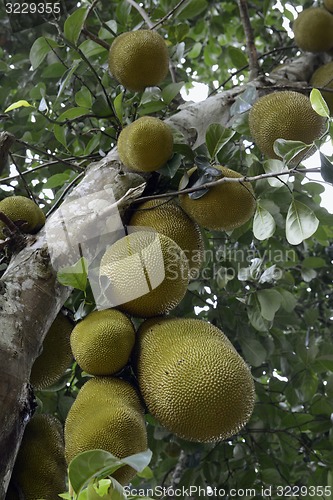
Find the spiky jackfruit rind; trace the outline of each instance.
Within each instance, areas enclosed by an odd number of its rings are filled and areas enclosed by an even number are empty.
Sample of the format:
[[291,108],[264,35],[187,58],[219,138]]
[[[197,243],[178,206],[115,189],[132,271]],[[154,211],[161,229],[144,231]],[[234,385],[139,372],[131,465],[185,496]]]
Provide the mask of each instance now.
[[[290,91],[278,91],[266,95],[259,98],[252,107],[249,114],[249,123],[251,136],[261,152],[269,158],[281,159],[274,151],[273,147],[275,140],[280,138],[286,140],[301,141],[307,144],[311,144],[314,140],[319,138],[325,132],[326,126],[326,119],[316,113],[313,109],[309,98],[305,95],[298,92]],[[297,155],[297,161],[305,158],[305,154]]]
[[23,493],[26,500],[34,500],[38,499],[51,500],[59,500],[58,494],[66,492],[66,483],[67,467],[64,452],[64,444],[62,427],[60,422],[54,416],[42,414],[37,414],[29,422],[26,427],[22,441],[17,457],[13,471],[13,481],[18,484]]
[[111,375],[120,371],[127,363],[134,345],[135,339],[135,333],[134,328],[129,318],[124,314],[119,311],[112,309],[96,311],[91,313],[74,327],[70,338],[71,346],[74,357],[81,368],[86,372],[93,375]]
[[324,6],[329,12],[333,13],[333,0],[324,0]]
[[[20,222],[20,226],[21,232],[35,234],[45,223],[45,216],[42,210],[35,202],[28,198],[23,196],[10,196],[0,201],[0,211],[4,213],[12,222],[16,223]],[[3,229],[6,225],[0,220],[0,237],[4,238]]]
[[[65,424],[65,452],[68,465],[78,453],[92,449],[103,449],[120,458],[147,450],[147,434],[143,408],[136,390],[126,381],[112,377],[94,377],[86,382],[80,391],[67,416]],[[128,466],[123,466],[112,475],[122,484],[127,484],[136,474],[135,470]]]
[[[252,217],[256,207],[256,201],[252,185],[248,182],[225,182],[210,188],[201,198],[193,199],[187,194],[179,195],[180,204],[184,211],[200,226],[210,230],[223,231],[230,231],[244,224]],[[237,178],[242,177],[242,174],[222,166],[213,166],[218,169],[224,177]],[[196,167],[189,170],[188,175],[190,176],[195,172]]]
[[169,318],[171,319],[149,320],[143,323],[139,329],[136,351],[136,367],[140,391],[150,413],[169,431],[189,441],[210,442],[228,438],[239,432],[248,421],[253,411],[255,397],[254,384],[249,368],[223,333],[216,327],[207,322],[196,319]]
[[[314,87],[326,88],[332,90],[333,90],[333,62],[331,62],[319,67],[313,74],[309,83]],[[322,95],[324,98],[330,110],[330,114],[333,115],[333,92],[326,92],[323,90],[321,90]]]
[[293,28],[296,44],[301,50],[311,52],[323,52],[328,51],[333,48],[333,15],[325,9],[320,7],[312,7],[303,10],[294,21]]
[[133,170],[138,171],[151,172],[157,170],[163,166],[171,156],[173,151],[173,138],[171,128],[161,120],[156,117],[145,116],[138,119],[123,129],[119,136],[117,144],[119,158],[125,166]]
[[150,30],[138,30],[124,33],[116,37],[111,46],[108,59],[110,72],[118,82],[128,89],[134,91],[143,91],[146,87],[158,85],[164,80],[168,72],[169,58],[167,47],[163,38],[157,32]]
[[[107,286],[103,288],[105,296],[112,304],[122,311],[133,316],[142,317],[150,317],[164,314],[175,308],[183,298],[186,292],[189,281],[189,264],[185,253],[175,242],[166,236],[159,233],[140,230],[122,238],[107,249],[101,260],[100,267],[100,278],[107,281]],[[132,298],[134,293],[136,298]]]
[[38,390],[46,389],[58,381],[69,366],[72,360],[72,354],[70,344],[70,335],[73,328],[72,322],[64,314],[59,313],[55,319],[45,337],[42,348],[42,352],[36,360],[33,365],[30,377],[30,381],[34,388]]
[[203,262],[204,256],[204,248],[202,235],[198,225],[177,205],[173,202],[157,199],[145,202],[137,206],[129,222],[129,226],[143,226],[150,227],[156,231],[169,237],[182,248],[189,260],[190,276],[193,279],[197,277]]

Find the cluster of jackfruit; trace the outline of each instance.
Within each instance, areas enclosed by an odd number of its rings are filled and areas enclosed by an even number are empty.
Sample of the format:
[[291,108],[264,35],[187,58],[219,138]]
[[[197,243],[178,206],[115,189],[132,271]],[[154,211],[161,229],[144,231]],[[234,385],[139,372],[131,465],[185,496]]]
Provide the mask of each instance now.
[[[0,201],[0,211],[2,212],[25,233],[30,233],[32,234],[38,232],[45,223],[45,215],[38,205],[29,198],[22,196],[10,196]],[[0,221],[0,238],[2,239],[6,236],[4,230],[6,226],[4,222]]]
[[26,500],[35,500],[39,499],[48,500],[58,500],[60,494],[66,490],[66,484],[67,466],[66,464],[62,424],[54,416],[43,414],[36,414],[27,424],[16,460],[12,475],[11,483],[5,500],[18,500],[22,498]]

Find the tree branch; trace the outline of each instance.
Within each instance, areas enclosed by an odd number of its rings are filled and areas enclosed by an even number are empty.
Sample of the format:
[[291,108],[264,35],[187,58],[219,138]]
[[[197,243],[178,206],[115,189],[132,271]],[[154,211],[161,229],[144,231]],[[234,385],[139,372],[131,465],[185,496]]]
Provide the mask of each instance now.
[[142,18],[150,29],[152,29],[153,28],[153,24],[151,20],[143,8],[133,0],[127,0],[127,2],[131,5],[138,11]]
[[245,34],[246,40],[246,44],[249,61],[249,65],[250,71],[249,79],[252,80],[258,77],[259,72],[259,68],[257,51],[255,46],[254,35],[250,21],[248,9],[247,0],[238,0],[238,6],[239,6],[241,22],[242,22]]

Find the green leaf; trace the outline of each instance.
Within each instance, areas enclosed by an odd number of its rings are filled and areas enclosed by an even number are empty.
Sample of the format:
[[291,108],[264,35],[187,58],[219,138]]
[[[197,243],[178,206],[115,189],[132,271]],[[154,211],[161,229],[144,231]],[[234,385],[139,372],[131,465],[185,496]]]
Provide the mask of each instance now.
[[297,303],[297,299],[294,294],[293,294],[287,290],[280,288],[276,288],[276,290],[280,293],[281,297],[281,306],[284,310],[288,312],[292,312],[294,309]]
[[123,98],[124,92],[120,92],[115,98],[113,102],[114,109],[117,117],[122,125],[123,121]]
[[301,243],[305,240],[313,235],[317,229],[319,224],[319,221],[311,209],[302,203],[296,200],[293,200],[290,206],[287,214],[286,223],[286,235],[288,242],[292,245],[297,245]]
[[65,111],[58,117],[57,121],[62,122],[66,120],[67,119],[71,120],[87,114],[87,108],[77,107],[73,107],[75,108],[70,108]]
[[208,128],[206,132],[206,144],[211,158],[215,158],[224,145],[228,143],[235,134],[235,131],[223,127],[222,125],[215,123],[216,124],[211,124]]
[[190,0],[190,2],[185,2],[185,7],[180,10],[177,10],[176,14],[177,18],[177,20],[186,20],[186,21],[195,17],[207,10],[207,8],[208,4],[206,0]]
[[34,107],[25,100],[20,100],[16,102],[15,102],[5,109],[5,113],[21,107]]
[[172,83],[166,86],[162,91],[162,98],[163,100],[167,105],[171,103],[172,101],[180,91],[183,86],[184,86],[184,82],[178,82],[176,83]]
[[75,95],[75,101],[78,106],[81,107],[85,108],[90,109],[92,105],[92,96],[90,92],[87,87],[82,87]]
[[258,340],[244,337],[240,341],[242,351],[247,362],[251,365],[255,367],[261,366],[263,362],[267,359],[267,352],[265,348]]
[[243,67],[247,65],[248,64],[248,60],[246,54],[239,48],[232,45],[229,45],[228,49],[228,53],[231,61],[235,68],[238,69]]
[[333,184],[333,165],[324,154],[320,152],[321,170],[321,175],[324,180],[329,183]]
[[281,139],[277,139],[274,143],[273,148],[275,153],[279,156],[283,158],[286,163],[288,163],[294,159],[300,152],[304,151],[304,154],[307,150],[311,149],[312,145],[308,145],[300,141],[293,141]]
[[73,74],[76,70],[82,61],[81,59],[77,59],[77,60],[73,62],[72,66],[64,73],[60,83],[58,92],[57,97],[55,103],[59,99],[63,91],[66,87],[70,80]]
[[56,41],[50,38],[44,37],[40,37],[35,40],[31,48],[29,56],[31,64],[34,70],[38,68],[39,66],[44,60],[47,54],[55,47],[59,46]]
[[56,187],[63,186],[66,181],[71,177],[71,172],[63,172],[65,173],[56,174],[48,178],[47,182],[43,185],[43,189],[52,189]]
[[235,101],[231,107],[231,112],[232,116],[246,112],[250,109],[257,98],[258,94],[255,85],[249,84],[244,92],[237,97]]
[[306,257],[302,262],[302,267],[309,268],[318,268],[326,266],[326,262],[323,258],[319,257]]
[[328,118],[330,117],[330,112],[328,106],[321,93],[318,89],[314,88],[311,92],[310,95],[310,99],[312,107],[315,111],[318,114],[323,117]]
[[247,310],[248,317],[251,324],[257,331],[262,332],[266,332],[269,330],[270,324],[267,320],[264,319],[261,313],[260,307],[258,299],[255,295],[251,295],[249,302],[249,306]]
[[64,24],[64,34],[66,39],[74,44],[76,44],[80,35],[88,13],[88,7],[81,7],[73,12],[66,20]]
[[85,291],[87,286],[88,270],[88,262],[83,256],[77,263],[72,266],[64,267],[60,269],[57,274],[57,279],[62,285],[72,287],[80,290]]
[[101,133],[97,133],[96,135],[95,133],[89,141],[84,151],[84,155],[89,155],[93,152],[94,152],[96,148],[100,145],[101,141]]
[[[149,463],[151,459],[152,453],[150,450],[127,457],[121,460],[115,457],[109,452],[102,450],[91,450],[79,454],[73,459],[69,465],[69,480],[75,492],[78,493],[93,479],[103,479],[110,475],[122,466],[125,465],[129,465],[138,472],[141,472]],[[114,486],[117,486],[117,482],[114,483],[114,478],[112,481]]]
[[259,240],[263,240],[267,239],[273,235],[275,231],[276,225],[275,221],[273,217],[268,210],[267,210],[258,203],[256,211],[254,216],[253,225],[253,232],[255,237]]
[[66,131],[66,127],[60,125],[54,124],[53,129],[54,135],[55,137],[58,141],[61,144],[65,147],[67,147]]
[[277,290],[273,289],[264,289],[260,290],[256,293],[260,306],[261,313],[263,318],[269,321],[273,321],[276,313],[281,306],[282,299],[280,294]]
[[[275,159],[271,159],[263,162],[263,166],[265,173],[270,174],[276,174],[288,171],[288,167],[284,163],[283,161]],[[288,175],[281,175],[281,181],[278,177],[266,178],[269,185],[275,188],[279,188],[283,186],[288,180]]]

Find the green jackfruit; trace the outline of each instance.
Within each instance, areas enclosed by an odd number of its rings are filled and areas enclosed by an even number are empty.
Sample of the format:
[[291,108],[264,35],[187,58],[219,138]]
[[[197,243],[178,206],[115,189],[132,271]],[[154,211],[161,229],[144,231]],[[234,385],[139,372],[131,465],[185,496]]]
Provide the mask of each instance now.
[[145,116],[138,119],[123,129],[119,136],[117,144],[120,159],[125,166],[133,170],[140,171],[149,172],[157,170],[165,164],[172,154],[173,148],[173,138],[171,128],[160,119],[148,116]]
[[324,6],[329,12],[333,13],[333,0],[324,0]]
[[[64,448],[63,433],[61,424],[54,416],[42,414],[37,414],[27,424],[15,464],[12,477],[13,482],[22,490],[25,500],[35,500],[39,499],[48,500],[59,500],[58,494],[66,492],[66,484],[67,468],[64,453]],[[12,494],[15,490],[12,487]]]
[[333,46],[333,15],[323,8],[312,7],[303,10],[294,21],[293,28],[296,44],[301,50],[311,52],[318,52],[329,51]]
[[73,329],[73,325],[69,319],[61,313],[59,313],[52,324],[44,339],[42,352],[38,358],[34,362],[31,373],[30,380],[35,389],[40,390],[47,388],[57,382],[69,366],[72,360],[72,354],[70,346],[70,334]]
[[[23,196],[10,196],[0,201],[0,211],[4,213],[12,222],[17,223],[22,231],[26,233],[36,233],[45,223],[45,215],[38,205],[30,199]],[[0,221],[0,238],[4,238],[3,229],[6,225]]]
[[[79,453],[93,449],[102,449],[111,453],[116,457],[121,458],[147,450],[147,435],[143,409],[136,391],[128,382],[112,377],[96,377],[87,381],[81,389],[67,416],[65,424],[65,451],[68,464]],[[136,472],[130,466],[123,466],[112,475],[122,484],[126,484],[135,476]]]
[[150,317],[167,313],[178,305],[185,295],[189,280],[189,270],[188,259],[180,247],[172,240],[163,234],[146,231],[137,231],[122,238],[107,249],[101,260],[100,269],[100,278],[104,288],[105,297],[110,301],[110,306],[116,306],[121,310],[131,315],[141,317]]
[[[314,73],[311,78],[310,84],[314,87],[326,88],[333,90],[333,62],[331,62],[319,67]],[[325,92],[324,90],[320,90],[330,110],[331,115],[333,115],[333,92]]]
[[179,206],[172,202],[167,202],[163,199],[157,199],[148,201],[137,206],[129,222],[129,226],[144,226],[149,227],[175,241],[185,253],[189,261],[190,273],[191,278],[197,277],[204,259],[204,249],[202,236],[198,225],[191,219],[187,215]]
[[[241,226],[251,218],[255,210],[256,202],[252,185],[248,182],[226,182],[209,188],[208,192],[201,197],[197,199],[190,198],[188,194],[179,195],[180,204],[183,209],[198,225],[207,229],[220,231],[224,230],[229,231]],[[240,173],[222,166],[215,166],[213,167],[221,171],[221,176],[233,178],[242,177]],[[196,170],[196,166],[188,171],[190,178]],[[181,179],[180,185],[183,183]]]
[[168,72],[169,59],[167,47],[163,38],[157,32],[150,30],[139,30],[124,33],[116,37],[111,46],[109,53],[109,68],[112,75],[126,88],[133,91],[142,91],[147,87],[157,85],[163,81]]
[[[249,120],[250,132],[254,141],[263,154],[270,158],[282,159],[274,152],[273,146],[275,141],[280,138],[286,140],[301,141],[307,144],[311,144],[314,140],[319,138],[324,132],[326,128],[326,120],[314,111],[309,98],[303,94],[292,91],[281,91],[271,93],[259,98],[257,102],[253,105],[249,114]],[[294,161],[304,159],[305,155],[302,152]]]
[[151,319],[143,323],[139,329],[136,351],[136,368],[141,394],[151,414],[169,431],[189,441],[208,442],[226,439],[239,432],[248,421],[253,411],[255,394],[253,380],[249,368],[223,333],[216,327],[207,322],[196,319],[187,319],[171,318],[169,319]]
[[126,365],[129,359],[135,340],[135,330],[129,318],[119,311],[112,309],[107,310],[95,311],[91,313],[79,323],[75,327],[71,335],[70,341],[73,354],[80,367],[86,372],[93,375],[110,375],[116,373]]

